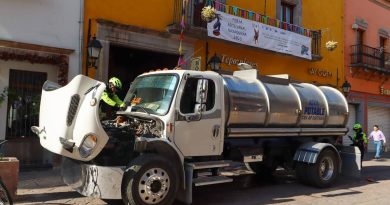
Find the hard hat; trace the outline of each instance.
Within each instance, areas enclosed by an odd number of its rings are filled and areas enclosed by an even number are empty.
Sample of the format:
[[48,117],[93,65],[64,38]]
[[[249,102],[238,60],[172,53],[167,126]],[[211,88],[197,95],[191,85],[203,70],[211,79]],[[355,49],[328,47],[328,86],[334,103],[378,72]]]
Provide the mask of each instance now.
[[121,89],[122,88],[122,84],[120,80],[118,78],[114,77],[113,77],[109,79],[109,83],[116,87],[116,88]]
[[355,123],[353,127],[354,131],[356,129],[361,129],[362,127],[360,123],[356,123],[356,125]]

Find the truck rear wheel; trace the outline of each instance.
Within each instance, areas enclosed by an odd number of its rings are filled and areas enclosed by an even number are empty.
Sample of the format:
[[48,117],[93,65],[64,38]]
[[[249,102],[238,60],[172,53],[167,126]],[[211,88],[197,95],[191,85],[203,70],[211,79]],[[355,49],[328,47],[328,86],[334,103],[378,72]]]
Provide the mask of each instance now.
[[297,164],[296,168],[296,172],[297,176],[303,183],[322,188],[327,187],[333,184],[336,180],[339,174],[338,172],[339,168],[339,162],[336,154],[333,150],[327,149],[322,151],[318,157],[316,164],[309,164],[301,163]]
[[130,163],[125,172],[122,182],[122,196],[123,200],[126,205],[165,205],[172,204],[175,198],[176,193],[178,189],[178,175],[170,161],[163,157],[155,154],[142,154]]

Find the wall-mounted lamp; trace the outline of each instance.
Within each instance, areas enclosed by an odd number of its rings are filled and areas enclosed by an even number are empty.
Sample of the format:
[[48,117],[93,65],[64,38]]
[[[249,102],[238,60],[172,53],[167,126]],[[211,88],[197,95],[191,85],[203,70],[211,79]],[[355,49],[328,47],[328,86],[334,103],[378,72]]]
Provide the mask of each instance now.
[[102,47],[102,46],[99,40],[97,40],[95,36],[88,42],[87,51],[88,49],[88,67],[96,67],[96,62],[100,55],[100,54]]
[[213,57],[209,60],[207,64],[210,66],[212,71],[216,71],[216,72],[220,70],[220,65],[222,62],[220,58],[216,55],[216,52]]
[[351,88],[351,84],[346,80],[345,81],[342,85],[342,90],[345,96],[349,96],[348,95],[350,92]]
[[98,58],[99,58],[102,47],[102,45],[99,40],[96,39],[96,36],[93,36],[92,40],[91,37],[91,19],[89,19],[88,22],[87,44],[87,49],[85,65],[86,69],[86,76],[88,76],[88,72],[90,67],[94,67],[97,68],[97,67],[96,63]]

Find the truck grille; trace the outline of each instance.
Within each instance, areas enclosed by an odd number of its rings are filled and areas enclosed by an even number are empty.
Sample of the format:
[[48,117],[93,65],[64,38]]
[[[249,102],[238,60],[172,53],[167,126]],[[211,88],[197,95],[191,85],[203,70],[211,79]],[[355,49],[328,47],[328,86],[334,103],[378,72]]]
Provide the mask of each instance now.
[[68,111],[67,120],[67,126],[69,127],[72,123],[78,108],[79,103],[80,99],[80,96],[78,94],[74,94],[76,95],[73,95],[71,99],[70,104]]

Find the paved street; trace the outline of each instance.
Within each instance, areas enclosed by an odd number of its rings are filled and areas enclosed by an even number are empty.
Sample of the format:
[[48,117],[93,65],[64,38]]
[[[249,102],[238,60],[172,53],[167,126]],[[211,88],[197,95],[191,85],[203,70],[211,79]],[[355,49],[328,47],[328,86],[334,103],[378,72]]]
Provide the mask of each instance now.
[[[322,204],[326,205],[337,204],[363,204],[388,205],[390,202],[390,159],[387,157],[381,161],[376,161],[367,159],[363,164],[363,176],[359,179],[341,179],[334,187],[327,189],[318,189],[302,185],[296,181],[293,175],[280,170],[276,174],[275,178],[267,181],[261,180],[252,175],[236,177],[234,183],[198,188],[194,190],[194,205],[215,204],[244,205],[278,204],[289,205],[314,204],[318,205]],[[92,204],[90,205],[107,204],[102,200],[84,197],[73,191],[61,182],[59,170],[48,170],[44,171],[21,172],[18,193],[17,204]]]

